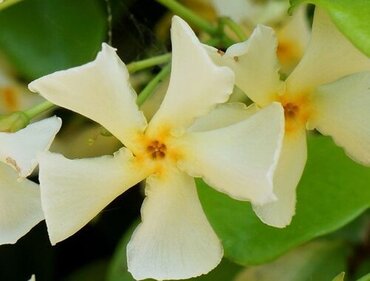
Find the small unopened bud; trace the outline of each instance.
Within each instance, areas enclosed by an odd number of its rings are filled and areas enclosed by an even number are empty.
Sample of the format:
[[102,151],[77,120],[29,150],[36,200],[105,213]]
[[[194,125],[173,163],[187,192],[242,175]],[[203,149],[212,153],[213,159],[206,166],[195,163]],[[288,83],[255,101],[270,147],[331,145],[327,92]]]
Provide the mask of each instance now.
[[24,112],[18,111],[20,112],[15,112],[8,115],[2,116],[0,118],[0,131],[3,132],[15,132],[25,127],[29,124],[30,120]]

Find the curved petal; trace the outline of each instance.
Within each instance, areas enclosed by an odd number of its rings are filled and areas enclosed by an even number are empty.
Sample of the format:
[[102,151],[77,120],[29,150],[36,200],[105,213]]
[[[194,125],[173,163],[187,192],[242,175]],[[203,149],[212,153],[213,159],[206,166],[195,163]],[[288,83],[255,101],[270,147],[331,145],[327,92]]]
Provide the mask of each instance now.
[[5,244],[12,244],[31,230],[37,224],[44,219],[43,213],[41,207],[40,193],[38,185],[26,179],[22,181],[17,181],[18,176],[16,172],[5,164],[0,163],[0,175],[1,179],[0,184],[0,202],[1,206],[0,210],[0,245]]
[[218,14],[223,16],[227,16],[231,18],[238,23],[243,23],[243,27],[254,26],[259,23],[268,24],[276,24],[280,21],[282,17],[286,16],[286,13],[289,7],[288,1],[262,1],[260,2],[252,0],[235,0],[231,1],[219,0],[211,0]]
[[274,187],[273,191],[277,198],[277,201],[261,205],[252,206],[257,215],[264,223],[272,226],[281,228],[289,225],[295,213],[296,197],[296,188],[302,175],[305,165],[307,157],[307,149],[305,128],[302,129],[285,135],[281,153],[274,177]]
[[58,105],[74,111],[83,115],[99,123],[107,129],[123,143],[130,148],[135,147],[135,133],[144,131],[146,125],[146,121],[142,112],[138,110],[136,103],[136,95],[129,83],[129,75],[126,67],[117,55],[114,49],[106,44],[103,44],[101,50],[94,61],[81,66],[62,71],[56,72],[38,79],[29,84],[30,90],[39,93],[52,102]]
[[184,144],[186,148],[186,158],[180,163],[180,167],[192,175],[198,177],[203,177],[205,181],[218,190],[225,193],[234,198],[240,200],[250,200],[256,204],[263,204],[271,201],[275,199],[273,192],[273,175],[277,164],[284,133],[284,121],[283,110],[280,104],[275,103],[265,108],[245,120],[227,127],[211,131],[195,133],[190,133],[184,137]]
[[252,3],[249,2],[251,1],[239,0],[228,1],[220,0],[211,0],[211,2],[216,10],[218,15],[230,17],[233,20],[238,23],[241,23],[249,19],[248,16],[251,10],[254,11],[254,7]]
[[37,154],[44,151],[48,150],[54,138],[61,126],[61,119],[57,117],[52,117],[30,124],[25,128],[13,133],[0,132],[0,160],[10,165],[18,172],[21,177],[26,177],[31,174],[34,169],[37,165]]
[[143,179],[148,174],[142,166],[139,170],[132,161],[134,156],[126,149],[123,148],[113,156],[105,156],[94,158],[71,160],[64,158],[61,154],[45,153],[39,157],[40,169],[40,183],[42,206],[44,213],[50,239],[53,245],[67,238],[75,233],[85,225],[92,219],[105,207],[119,195]]
[[232,92],[234,83],[234,76],[231,70],[225,67],[216,66],[209,57],[203,46],[188,25],[179,17],[175,16],[172,21],[171,33],[172,45],[172,63],[171,76],[168,91],[159,109],[151,121],[148,129],[156,131],[158,127],[164,124],[171,128],[187,128],[196,118],[206,114],[217,104],[226,102]]
[[262,25],[258,25],[249,39],[244,42],[235,44],[228,48],[224,54],[216,49],[210,47],[206,47],[210,55],[215,62],[220,65],[226,65],[233,69],[235,73],[235,84],[248,95],[247,96],[260,106],[265,106],[269,104],[273,101],[283,85],[280,80],[278,59],[276,54],[277,42],[273,29]]
[[142,222],[135,231],[127,247],[128,269],[136,280],[151,278],[162,280],[186,279],[207,273],[215,267],[221,261],[223,250],[220,242],[210,225],[201,207],[197,194],[194,179],[176,169],[172,169],[163,177],[152,176],[147,179],[146,198],[142,207]]
[[308,19],[306,13],[307,5],[301,5],[287,21],[280,27],[282,28],[277,28],[277,36],[279,43],[278,47],[277,52],[281,66],[282,64],[281,71],[284,73],[290,73],[302,57],[304,53],[306,47],[310,38],[311,32]]
[[370,70],[370,59],[364,55],[338,30],[325,11],[316,8],[313,24],[311,39],[304,56],[299,64],[286,81],[287,83],[287,90],[292,93],[299,93],[308,91],[322,84],[332,82],[344,76],[361,71]]
[[330,84],[319,87],[313,96],[313,105],[315,112],[309,122],[309,126],[318,130],[325,135],[331,135],[336,143],[344,148],[347,154],[356,161],[366,165],[370,165],[370,128],[369,124],[370,116],[370,72],[364,72],[349,76]]
[[192,132],[196,132],[212,130],[217,129],[228,126],[246,119],[251,116],[258,111],[257,105],[253,104],[248,107],[242,103],[228,103],[219,105],[213,110],[208,114],[197,119],[189,129],[188,131]]

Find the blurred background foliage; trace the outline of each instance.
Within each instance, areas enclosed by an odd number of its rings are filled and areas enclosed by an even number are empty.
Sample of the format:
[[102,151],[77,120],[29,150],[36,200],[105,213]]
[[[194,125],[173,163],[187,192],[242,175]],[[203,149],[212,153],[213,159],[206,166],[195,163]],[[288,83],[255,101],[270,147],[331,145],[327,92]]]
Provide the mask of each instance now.
[[[342,272],[346,272],[344,280],[357,280],[370,272],[370,213],[367,209],[370,204],[370,170],[353,162],[328,138],[312,134],[309,138],[309,157],[305,172],[298,189],[298,200],[297,213],[291,225],[284,229],[275,229],[260,222],[247,203],[236,201],[210,188],[202,181],[198,181],[198,192],[207,216],[223,243],[225,250],[225,258],[219,266],[208,275],[192,279],[207,281],[263,281],[272,280],[295,281],[320,281],[343,280]],[[168,52],[170,48],[168,33],[170,14],[166,9],[153,0],[25,0],[0,11],[0,66],[24,83],[54,71],[73,67],[93,60],[102,42],[110,42],[116,48],[123,61],[127,63]],[[53,247],[49,243],[45,223],[41,223],[14,245],[0,245],[0,280],[27,280],[34,273],[38,281],[54,280],[59,281],[133,281],[126,267],[125,248],[134,227],[138,222],[143,194],[139,186],[129,190],[115,200],[89,224],[76,234]],[[64,124],[58,142],[68,143],[68,149],[61,144],[54,149],[71,157],[77,157],[81,154],[92,156],[114,152],[119,145],[112,137],[103,136],[93,122],[59,108],[55,113],[63,118]],[[184,1],[208,19],[214,18],[214,11],[195,1]],[[158,69],[132,76],[134,85],[139,90]],[[85,148],[81,148],[77,133],[84,142]],[[361,281],[370,280],[368,275]]]

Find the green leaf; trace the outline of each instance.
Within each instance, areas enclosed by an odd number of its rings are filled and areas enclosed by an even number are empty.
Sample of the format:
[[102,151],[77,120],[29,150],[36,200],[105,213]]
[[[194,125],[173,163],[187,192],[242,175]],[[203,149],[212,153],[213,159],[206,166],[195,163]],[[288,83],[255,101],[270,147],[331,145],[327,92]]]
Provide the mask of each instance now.
[[338,275],[336,278],[332,280],[332,276],[345,269],[348,255],[349,254],[348,247],[343,243],[339,241],[316,241],[295,249],[271,263],[258,266],[253,266],[248,268],[238,275],[235,281],[269,281],[273,280],[296,281],[308,280],[323,281],[343,281],[344,274]]
[[351,42],[370,57],[370,27],[369,23],[370,5],[368,0],[328,0],[290,0],[292,8],[293,8],[301,3],[306,2],[314,4],[327,10],[336,25],[347,37]]
[[[370,257],[369,255],[366,259],[359,262],[361,263],[357,264],[356,263],[356,268],[355,272],[354,277],[356,277],[356,280],[359,279],[358,281],[370,281]],[[367,248],[363,248],[363,250],[361,251],[366,252],[367,250]],[[366,247],[366,243],[364,246]],[[367,278],[369,279],[366,279]]]
[[27,0],[6,9],[0,12],[0,24],[1,28],[0,37],[0,51],[4,53],[22,75],[27,79],[33,79],[55,71],[68,68],[85,63],[93,59],[100,47],[100,45],[106,34],[106,18],[104,10],[104,6],[100,5],[97,0],[81,0],[77,1],[71,0]]
[[11,6],[23,0],[3,0],[1,1],[0,2],[0,10],[2,10]]
[[357,280],[358,281],[370,281],[370,273],[368,273],[368,274]]
[[220,193],[209,187],[201,181],[197,181],[199,194],[202,204],[207,216],[224,245],[225,256],[240,264],[254,264],[263,263],[273,259],[294,247],[314,238],[331,232],[341,227],[351,221],[362,213],[370,206],[370,169],[355,163],[344,154],[342,149],[334,145],[330,137],[310,136],[308,140],[308,161],[297,192],[297,205],[296,214],[291,225],[283,229],[273,228],[262,223],[253,212],[249,203],[234,200],[226,195]]
[[[131,275],[127,270],[126,252],[126,248],[132,234],[138,223],[135,223],[127,232],[122,238],[118,244],[117,249],[108,268],[108,271],[106,281],[135,281]],[[208,274],[195,278],[188,279],[195,281],[219,281],[232,280],[237,273],[241,270],[241,267],[231,262],[223,259],[219,266]],[[154,280],[152,279],[146,279],[147,281]]]
[[106,281],[135,281],[132,276],[127,270],[126,249],[127,245],[135,228],[137,227],[138,223],[134,223],[125,234],[117,245],[116,250],[110,263],[108,268]]

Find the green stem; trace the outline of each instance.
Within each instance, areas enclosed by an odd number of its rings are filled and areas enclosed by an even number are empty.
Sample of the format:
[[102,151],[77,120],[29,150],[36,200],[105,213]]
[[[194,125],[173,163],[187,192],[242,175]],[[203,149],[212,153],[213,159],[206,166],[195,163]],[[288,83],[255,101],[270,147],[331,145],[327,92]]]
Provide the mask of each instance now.
[[224,25],[225,26],[229,27],[238,38],[241,42],[242,41],[246,40],[247,37],[243,29],[235,22],[230,18],[228,17],[221,17],[219,20],[223,30]]
[[167,54],[165,54],[153,57],[139,61],[134,62],[127,64],[127,68],[129,72],[130,73],[134,73],[141,70],[158,65],[169,62],[171,58],[171,54],[169,53]]
[[213,37],[211,38],[205,42],[206,44],[211,46],[218,47],[220,44],[220,40],[221,42],[220,38]]
[[167,64],[166,66],[162,68],[162,69],[146,86],[140,93],[138,96],[137,101],[138,106],[141,106],[145,101],[153,92],[154,90],[157,86],[170,72],[171,64]]
[[0,0],[0,10],[2,10],[23,0]]
[[29,110],[24,111],[24,113],[30,120],[47,111],[57,106],[48,101],[45,101],[35,106],[28,109]]
[[203,19],[203,18],[196,14],[190,9],[186,7],[174,0],[155,0],[160,3],[164,6],[171,10],[176,14],[183,18],[185,20],[189,22],[208,33],[211,35],[215,35],[218,31],[217,27],[213,25],[206,20]]

